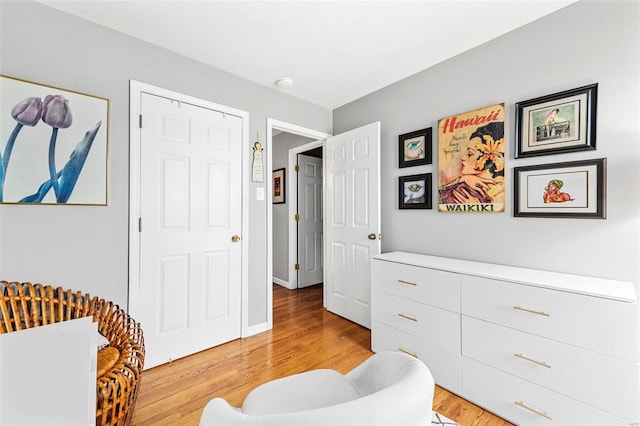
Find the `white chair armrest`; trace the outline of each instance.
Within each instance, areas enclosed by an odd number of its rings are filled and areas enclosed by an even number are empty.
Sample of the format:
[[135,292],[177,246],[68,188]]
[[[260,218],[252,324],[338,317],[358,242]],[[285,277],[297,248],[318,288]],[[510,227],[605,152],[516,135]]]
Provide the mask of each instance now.
[[247,415],[242,413],[240,410],[230,405],[223,398],[214,398],[206,405],[201,416],[199,425],[202,426],[227,425],[231,426],[234,425],[240,425],[242,421]]
[[346,376],[361,396],[369,395],[387,387],[399,380],[399,373],[404,367],[415,363],[422,364],[418,369],[423,369],[428,370],[422,362],[406,354],[399,352],[387,351],[383,351],[373,355],[353,370],[346,374]]

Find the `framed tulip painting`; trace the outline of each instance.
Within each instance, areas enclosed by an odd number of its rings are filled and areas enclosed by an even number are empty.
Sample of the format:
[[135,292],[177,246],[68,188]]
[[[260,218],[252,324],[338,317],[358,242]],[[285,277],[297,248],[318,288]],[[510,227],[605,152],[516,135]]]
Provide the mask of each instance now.
[[76,92],[5,76],[0,76],[0,202],[18,204],[74,205],[108,205],[109,105],[108,99]]

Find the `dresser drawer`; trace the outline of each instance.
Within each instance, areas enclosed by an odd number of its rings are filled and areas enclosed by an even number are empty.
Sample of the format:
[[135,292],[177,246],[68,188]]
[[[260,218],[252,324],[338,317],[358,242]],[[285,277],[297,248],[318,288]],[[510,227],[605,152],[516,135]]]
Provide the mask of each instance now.
[[637,360],[638,350],[636,304],[600,298],[471,276],[463,275],[461,279],[462,291],[462,314],[485,320],[534,334],[631,361]]
[[[463,338],[462,355],[481,362],[599,408],[629,418],[635,417],[634,406],[640,398],[639,380],[640,372],[638,365],[594,352],[582,349],[472,318],[463,317]],[[615,389],[615,392],[603,392],[604,389]]]
[[372,319],[419,338],[443,347],[454,352],[459,352],[461,345],[460,335],[461,331],[459,314],[446,310],[377,291],[372,291]]
[[461,394],[462,390],[461,383],[461,357],[459,353],[453,352],[405,333],[373,320],[372,324],[371,343],[373,352],[378,352],[387,350],[396,351],[404,351],[415,356],[422,361],[430,370],[434,378],[436,384],[456,394]]
[[372,285],[374,290],[392,294],[455,312],[460,312],[460,274],[448,272],[374,259],[372,263]]
[[[621,425],[630,425],[632,419],[623,419],[615,416],[593,407],[498,370],[465,357],[462,361],[464,374],[463,383],[463,397],[487,409],[516,424],[523,425],[578,425],[582,426],[593,425],[606,426]],[[601,392],[608,392],[604,388]]]

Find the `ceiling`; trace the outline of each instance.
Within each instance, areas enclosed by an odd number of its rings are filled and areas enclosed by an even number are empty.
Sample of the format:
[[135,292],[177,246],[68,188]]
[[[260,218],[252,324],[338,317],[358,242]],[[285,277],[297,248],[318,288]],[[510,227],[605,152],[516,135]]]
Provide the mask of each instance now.
[[[222,70],[328,108],[333,109],[425,69],[575,2],[577,0],[525,0],[463,1],[459,0],[387,1],[273,1],[150,0],[37,0],[44,4],[162,47]],[[287,89],[276,88],[273,83],[281,77],[292,78],[294,85]]]

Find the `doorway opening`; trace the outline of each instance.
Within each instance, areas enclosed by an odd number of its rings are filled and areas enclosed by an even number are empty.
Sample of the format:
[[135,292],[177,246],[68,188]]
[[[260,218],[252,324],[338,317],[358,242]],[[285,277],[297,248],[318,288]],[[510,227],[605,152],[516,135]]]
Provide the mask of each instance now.
[[[272,208],[273,226],[272,230],[273,272],[273,282],[289,289],[295,289],[321,283],[323,279],[322,274],[322,258],[323,198],[322,165],[323,140],[315,140],[299,135],[280,131],[273,139],[273,170],[285,175],[283,191],[278,198],[272,199]],[[282,185],[274,180],[273,187],[274,194],[278,189],[276,185]]]
[[[298,189],[297,174],[295,170],[298,154],[311,153],[317,156],[317,150],[321,150],[324,145],[324,139],[330,136],[326,133],[271,119],[267,119],[267,167],[269,178],[273,183],[272,171],[285,168],[285,187],[284,202],[273,204],[273,184],[267,186],[267,223],[268,229],[267,240],[268,289],[274,283],[290,289],[298,289],[298,271],[296,267],[298,260],[298,232],[296,218],[298,203]],[[269,327],[272,327],[273,299],[272,291],[268,291],[268,301]],[[320,186],[319,202],[324,205],[323,200],[324,194]]]
[[[300,149],[300,152],[308,151],[313,143],[324,147],[322,204],[323,208],[323,243],[326,254],[323,260],[323,304],[329,311],[370,328],[370,259],[380,253],[380,160],[379,156],[380,136],[380,122],[374,122],[335,136],[326,135]],[[273,185],[268,185],[267,225],[267,252],[268,278],[273,277],[273,251],[282,249],[273,244]],[[297,126],[287,127],[287,123],[276,125],[268,118],[267,133],[267,170],[271,180],[273,133],[274,129],[314,138],[320,132],[306,133]],[[293,175],[294,159],[289,155],[289,169],[286,174],[291,195],[295,192],[292,188],[297,182]],[[268,291],[268,301],[269,327],[273,325],[273,291]],[[289,268],[288,283],[297,278],[295,267]],[[290,212],[294,215],[295,207],[289,201]],[[295,258],[289,249],[290,264],[296,265],[290,260]],[[289,239],[293,238],[294,231],[290,231]],[[288,150],[291,154],[296,148]],[[268,285],[273,285],[270,278]]]
[[[300,254],[298,250],[300,245],[298,239],[300,223],[308,225],[310,215],[305,211],[305,207],[310,204],[315,208],[318,204],[322,207],[322,172],[321,167],[322,159],[305,155],[305,153],[322,153],[322,140],[315,141],[307,137],[287,132],[279,132],[273,135],[272,168],[285,176],[284,182],[277,182],[274,174],[273,188],[274,194],[280,196],[272,199],[272,206],[273,228],[272,234],[273,266],[273,282],[291,290],[299,288],[299,273],[308,269],[308,265],[303,265],[299,258]],[[318,187],[311,187],[311,191],[299,187],[299,182],[301,175],[305,176],[310,173],[321,177]],[[317,197],[310,193],[311,203],[307,203],[305,196],[310,192],[316,192]],[[320,169],[314,164],[308,164],[320,161]],[[322,211],[317,215],[322,221]],[[299,165],[301,158],[306,164]]]

